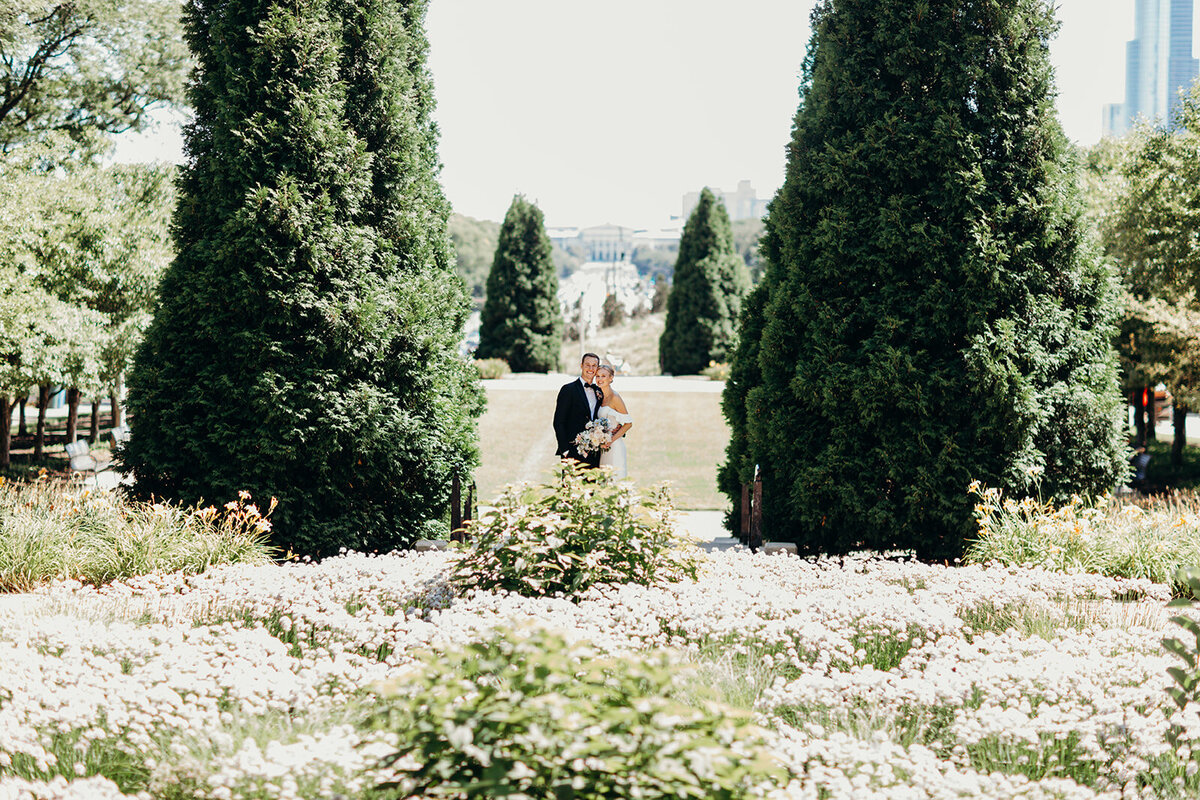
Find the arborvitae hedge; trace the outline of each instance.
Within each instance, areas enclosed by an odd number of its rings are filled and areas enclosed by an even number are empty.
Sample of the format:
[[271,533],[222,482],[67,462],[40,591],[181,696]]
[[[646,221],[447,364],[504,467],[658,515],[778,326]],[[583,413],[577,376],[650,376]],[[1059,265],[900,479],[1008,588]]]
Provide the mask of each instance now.
[[713,362],[727,362],[736,344],[737,322],[743,298],[750,285],[749,273],[744,261],[736,252],[728,213],[709,189],[705,187],[683,230],[670,293],[668,298],[665,325],[659,344],[660,368],[667,374],[696,374]]
[[1047,43],[1056,26],[1048,5],[1032,2],[914,3],[909,0],[823,0],[814,13],[814,37],[788,155],[786,182],[770,206],[765,244],[767,297],[750,304],[725,398],[734,431],[721,486],[738,503],[737,489],[759,463],[766,469],[764,511],[768,537],[797,541],[805,551],[913,548],[923,557],[954,557],[975,529],[967,485],[974,479],[1018,495],[1039,491],[1046,497],[1106,490],[1126,466],[1118,421],[1122,410],[1110,344],[1116,287],[1107,269],[1084,246],[1069,148],[1054,117]]
[[475,357],[505,359],[512,370],[520,372],[548,372],[559,370],[564,326],[558,299],[558,279],[552,256],[551,242],[545,230],[543,214],[537,206],[518,195],[513,200],[502,224],[494,260],[488,276],[485,301],[481,314],[480,340]]
[[186,35],[198,63],[190,94],[196,117],[185,131],[189,162],[183,171],[174,233],[179,254],[161,283],[159,308],[128,381],[132,432],[122,463],[137,476],[135,494],[185,502],[224,502],[245,489],[262,505],[276,496],[274,542],[297,552],[324,555],[340,549],[383,550],[406,544],[444,514],[451,475],[465,472],[476,462],[475,421],[483,405],[474,373],[456,352],[468,306],[461,282],[451,271],[446,233],[447,205],[438,186],[431,85],[425,65],[424,4],[320,0],[301,4],[229,0],[218,4],[189,3],[185,8]]

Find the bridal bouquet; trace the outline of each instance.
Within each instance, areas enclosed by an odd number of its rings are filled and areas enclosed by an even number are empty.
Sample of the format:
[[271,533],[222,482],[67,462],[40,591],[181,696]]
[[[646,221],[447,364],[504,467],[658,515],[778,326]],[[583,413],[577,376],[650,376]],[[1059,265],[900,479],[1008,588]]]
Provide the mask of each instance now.
[[612,442],[612,433],[609,426],[609,420],[605,418],[600,418],[588,422],[584,430],[577,435],[574,441],[575,448],[582,456],[588,456],[602,449]]

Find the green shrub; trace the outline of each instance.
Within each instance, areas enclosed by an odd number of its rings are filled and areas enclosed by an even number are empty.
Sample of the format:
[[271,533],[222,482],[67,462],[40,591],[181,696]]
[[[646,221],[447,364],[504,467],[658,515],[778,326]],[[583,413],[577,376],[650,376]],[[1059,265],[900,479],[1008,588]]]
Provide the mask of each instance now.
[[608,657],[587,644],[569,644],[559,635],[538,630],[512,631],[459,649],[426,654],[417,673],[398,677],[377,688],[391,702],[375,721],[401,734],[402,747],[384,762],[399,772],[397,780],[378,787],[386,797],[491,798],[503,793],[513,797],[588,800],[604,798],[700,798],[722,800],[751,796],[766,784],[779,784],[788,774],[767,754],[762,732],[753,725],[749,714],[716,704],[698,679],[673,664],[666,654]]
[[469,527],[467,549],[451,571],[451,581],[458,586],[511,591],[526,596],[562,594],[575,597],[595,584],[636,582],[641,583],[695,577],[698,567],[697,550],[674,533],[670,495],[664,486],[641,493],[629,482],[616,481],[609,470],[592,470],[564,461],[559,482],[551,485],[509,487],[497,500],[495,508]]
[[475,359],[473,362],[481,379],[497,379],[512,373],[507,361],[501,358],[485,358],[483,359]]
[[[1181,627],[1190,634],[1193,641],[1188,642],[1172,637],[1163,637],[1163,648],[1184,660],[1184,667],[1172,667],[1166,670],[1176,685],[1168,688],[1168,693],[1180,711],[1185,712],[1188,706],[1200,700],[1200,624],[1192,615],[1182,614],[1171,617],[1171,622]],[[1195,598],[1200,597],[1200,570],[1193,568],[1181,568],[1175,575],[1176,582],[1186,586],[1191,596],[1171,601],[1170,606],[1192,608],[1195,604]],[[1187,729],[1177,720],[1172,720],[1168,726],[1167,739],[1176,750],[1182,746],[1194,747],[1186,733]]]
[[718,363],[714,361],[702,370],[700,374],[713,381],[724,381],[728,380],[730,368],[728,363]]

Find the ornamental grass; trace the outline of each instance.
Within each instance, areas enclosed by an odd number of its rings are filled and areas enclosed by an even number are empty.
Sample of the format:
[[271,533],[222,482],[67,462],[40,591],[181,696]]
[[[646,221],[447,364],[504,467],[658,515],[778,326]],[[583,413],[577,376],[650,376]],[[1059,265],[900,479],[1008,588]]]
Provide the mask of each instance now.
[[1105,497],[1090,503],[1077,496],[1061,506],[1027,497],[1019,501],[1004,497],[1000,490],[973,483],[969,491],[979,499],[974,509],[979,525],[977,538],[969,545],[964,561],[977,564],[1036,565],[1052,571],[1092,573],[1121,578],[1145,578],[1163,584],[1172,584],[1179,568],[1200,565],[1200,500],[1193,494],[1179,494],[1133,501]]
[[125,501],[116,494],[80,486],[52,482],[44,475],[29,483],[8,482],[0,477],[0,592],[23,592],[50,581],[70,579],[97,585],[150,573],[199,572],[215,564],[266,563],[272,551],[266,542],[271,508],[264,515],[245,493],[224,506],[184,509],[164,503],[141,503]]

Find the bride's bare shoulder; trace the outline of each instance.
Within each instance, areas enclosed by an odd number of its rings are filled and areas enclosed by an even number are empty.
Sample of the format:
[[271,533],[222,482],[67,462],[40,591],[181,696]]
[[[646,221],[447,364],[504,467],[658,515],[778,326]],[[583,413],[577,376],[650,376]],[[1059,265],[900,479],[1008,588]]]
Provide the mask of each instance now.
[[611,402],[611,406],[618,412],[622,414],[626,414],[628,413],[626,405],[620,395],[614,391]]

